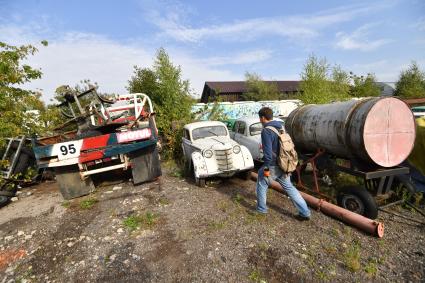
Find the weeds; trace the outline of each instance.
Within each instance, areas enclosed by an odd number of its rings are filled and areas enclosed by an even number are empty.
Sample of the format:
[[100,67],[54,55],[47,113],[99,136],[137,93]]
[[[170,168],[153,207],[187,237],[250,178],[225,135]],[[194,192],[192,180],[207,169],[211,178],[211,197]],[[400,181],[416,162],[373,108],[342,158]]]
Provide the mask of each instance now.
[[163,197],[161,197],[160,199],[159,197],[158,203],[161,205],[165,206],[170,204],[170,202],[167,198]]
[[169,171],[169,175],[173,177],[180,178],[184,178],[185,175],[184,168],[182,170],[181,166],[177,166],[179,165],[172,159],[165,161],[164,165]]
[[248,277],[251,281],[261,283],[265,283],[268,282],[264,279],[262,277],[259,271],[257,270],[253,270]]
[[99,201],[98,200],[94,198],[90,198],[85,200],[84,200],[80,202],[80,208],[83,209],[91,209],[94,205],[95,204]]
[[331,232],[332,236],[337,237],[338,237],[340,233],[338,229],[334,228],[331,230]]
[[208,224],[209,231],[210,230],[220,230],[224,228],[227,224],[227,222],[225,221],[213,221]]
[[359,271],[361,267],[360,260],[360,246],[358,243],[354,243],[352,246],[348,247],[347,251],[344,254],[344,261],[345,265],[349,271],[354,272],[355,272]]
[[229,207],[229,203],[227,201],[223,200],[224,201],[220,201],[217,205],[218,208],[223,212],[227,212],[227,211]]
[[246,221],[246,223],[251,224],[255,222],[261,222],[265,221],[266,217],[266,215],[260,213],[254,212],[252,213],[248,213]]
[[339,173],[336,178],[335,182],[337,187],[340,187],[350,185],[362,185],[362,181],[360,178],[344,173]]
[[235,193],[237,194],[233,197],[233,201],[234,203],[239,205],[243,200],[244,202],[244,197],[238,193]]
[[123,225],[130,230],[133,231],[140,228],[149,228],[155,225],[157,220],[157,215],[151,212],[147,212],[143,215],[132,215],[128,217],[123,220]]
[[378,270],[376,265],[378,262],[378,260],[374,259],[369,259],[369,260],[364,269],[365,272],[372,277],[374,277],[376,275],[377,271]]
[[69,208],[71,204],[69,200],[68,202],[67,200],[63,202],[62,203],[61,205],[65,208]]
[[322,281],[328,281],[329,279],[329,277],[327,273],[323,270],[319,270],[317,271],[316,272],[316,276]]

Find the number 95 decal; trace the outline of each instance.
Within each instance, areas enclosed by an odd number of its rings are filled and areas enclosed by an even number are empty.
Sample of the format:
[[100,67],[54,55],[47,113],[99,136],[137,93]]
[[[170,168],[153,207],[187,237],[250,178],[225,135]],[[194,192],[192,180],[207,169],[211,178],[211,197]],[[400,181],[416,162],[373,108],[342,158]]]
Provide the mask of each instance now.
[[64,155],[68,155],[68,153],[70,154],[74,154],[76,153],[76,149],[74,144],[69,144],[68,146],[64,145],[60,146],[60,150],[63,156]]
[[82,144],[82,140],[78,140],[76,141],[68,142],[55,145],[53,151],[54,149],[54,155],[57,155],[59,160],[77,157],[79,156],[80,150]]

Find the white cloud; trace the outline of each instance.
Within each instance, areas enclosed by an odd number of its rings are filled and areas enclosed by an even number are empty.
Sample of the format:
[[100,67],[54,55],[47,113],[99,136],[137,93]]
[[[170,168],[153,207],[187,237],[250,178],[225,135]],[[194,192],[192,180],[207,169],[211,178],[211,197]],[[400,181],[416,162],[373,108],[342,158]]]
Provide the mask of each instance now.
[[350,50],[370,51],[375,50],[382,46],[391,42],[392,40],[383,38],[379,39],[374,39],[372,40],[367,38],[370,33],[371,28],[376,25],[372,24],[368,24],[360,27],[351,33],[339,32],[336,35],[337,40],[336,47],[341,49]]
[[212,57],[204,59],[199,60],[199,62],[208,66],[213,66],[234,65],[249,64],[261,62],[271,58],[273,53],[271,50],[264,50],[258,49],[260,50],[255,50],[233,54],[232,56]]
[[229,41],[249,41],[258,38],[268,36],[278,36],[297,40],[301,40],[313,38],[318,35],[320,30],[343,22],[347,22],[358,16],[365,14],[372,13],[377,10],[381,9],[393,4],[372,4],[368,3],[367,5],[346,6],[317,13],[280,18],[255,18],[235,21],[231,23],[218,24],[201,27],[194,27],[184,22],[184,10],[180,5],[176,11],[174,7],[161,8],[164,11],[159,11],[151,10],[146,13],[149,21],[160,29],[161,35],[170,37],[178,41],[187,42],[200,42],[206,39],[217,39]]
[[[28,27],[6,26],[0,26],[0,40],[14,45],[33,44],[39,48],[39,52],[27,59],[29,65],[42,70],[43,74],[42,78],[28,83],[25,87],[31,89],[41,89],[46,103],[52,98],[56,88],[61,85],[67,85],[74,86],[84,79],[88,79],[99,84],[100,92],[126,93],[126,87],[133,72],[133,66],[146,67],[151,67],[156,50],[147,46],[140,42],[128,44],[120,43],[100,35],[83,33],[69,32],[57,37],[51,34],[46,37]],[[242,77],[223,67],[220,60],[227,60],[229,64],[246,64],[264,60],[270,58],[270,51],[257,50],[238,53],[228,57],[198,58],[183,50],[167,50],[174,64],[182,66],[183,79],[189,79],[196,96],[200,96],[205,80],[229,80],[242,79]],[[47,38],[50,44],[46,47],[40,45],[40,41]]]

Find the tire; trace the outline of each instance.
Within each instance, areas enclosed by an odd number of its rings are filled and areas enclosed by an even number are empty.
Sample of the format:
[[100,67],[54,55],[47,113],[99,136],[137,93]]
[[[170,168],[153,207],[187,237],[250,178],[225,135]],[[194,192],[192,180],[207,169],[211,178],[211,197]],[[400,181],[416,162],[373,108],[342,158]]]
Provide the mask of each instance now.
[[146,182],[151,181],[161,176],[162,172],[159,158],[159,154],[156,145],[150,146],[129,154],[131,161],[133,181],[135,185]]
[[248,171],[244,171],[237,174],[237,177],[243,180],[250,180],[251,178],[251,174],[252,170],[246,170]]
[[68,200],[89,194],[95,190],[94,185],[90,177],[89,177],[84,180],[81,179],[79,171],[78,166],[74,165],[69,166],[55,167],[56,179],[58,183],[59,188],[64,199]]
[[16,191],[18,190],[14,189],[12,190],[4,190],[0,191],[0,196],[13,197],[16,195]]
[[393,183],[393,190],[397,195],[397,196],[406,200],[411,200],[415,194],[416,190],[410,179],[408,175],[398,175],[400,176],[396,176],[396,182]]
[[202,188],[206,186],[206,179],[204,178],[199,178],[195,177],[195,182],[197,186]]
[[371,194],[364,188],[360,186],[348,186],[341,189],[337,195],[337,199],[338,205],[346,209],[364,216],[371,219],[376,219],[378,215],[378,207],[375,200]]
[[10,198],[9,197],[0,195],[0,208],[6,205],[10,202]]
[[[14,168],[12,172],[12,174],[17,174],[19,173],[24,174],[27,169],[35,164],[35,157],[33,151],[28,147],[23,145],[19,156]],[[11,156],[15,156],[14,155],[19,145],[19,142],[13,142],[11,146]]]
[[192,160],[189,164],[190,164],[189,171],[192,175],[195,181],[195,183],[198,187],[202,187],[201,188],[206,186],[206,179],[204,178],[197,178],[195,174],[194,165]]

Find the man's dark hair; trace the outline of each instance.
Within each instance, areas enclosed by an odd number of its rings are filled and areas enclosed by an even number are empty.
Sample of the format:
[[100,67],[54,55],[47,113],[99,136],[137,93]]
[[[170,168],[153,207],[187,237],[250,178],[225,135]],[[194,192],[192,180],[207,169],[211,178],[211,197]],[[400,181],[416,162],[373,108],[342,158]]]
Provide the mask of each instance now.
[[264,107],[259,110],[258,114],[260,118],[263,117],[268,120],[272,120],[273,118],[273,112],[271,108],[267,107]]

